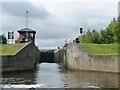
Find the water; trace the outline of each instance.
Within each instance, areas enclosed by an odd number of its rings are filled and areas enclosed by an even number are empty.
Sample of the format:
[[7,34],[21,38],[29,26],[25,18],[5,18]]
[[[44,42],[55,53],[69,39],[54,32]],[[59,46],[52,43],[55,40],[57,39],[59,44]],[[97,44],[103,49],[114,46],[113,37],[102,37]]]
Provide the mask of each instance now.
[[6,88],[33,88],[31,87],[38,88],[118,88],[118,76],[120,75],[113,73],[107,73],[99,72],[81,71],[70,71],[64,68],[62,65],[54,63],[42,63],[38,65],[38,69],[34,71],[30,71],[16,72],[3,73],[3,87]]

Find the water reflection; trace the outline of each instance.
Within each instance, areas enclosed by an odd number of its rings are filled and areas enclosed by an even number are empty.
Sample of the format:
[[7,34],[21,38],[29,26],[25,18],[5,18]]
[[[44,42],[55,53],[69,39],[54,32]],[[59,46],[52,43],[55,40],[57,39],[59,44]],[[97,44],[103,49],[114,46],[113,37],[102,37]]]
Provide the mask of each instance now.
[[77,72],[79,71],[69,71],[66,75],[66,81],[67,81],[66,83],[68,84],[67,87],[73,87],[84,88],[88,88],[92,87],[99,88],[97,87],[102,88],[118,88],[118,74],[109,73],[97,72],[83,71]]
[[15,72],[11,72],[7,73],[9,72],[5,73],[7,72],[2,73],[2,84],[36,84],[36,80],[35,82],[36,78],[35,80],[36,76],[36,71],[30,70],[32,71],[25,71]]
[[105,73],[101,72],[103,73],[99,72],[92,72],[91,75],[91,83],[100,87],[105,88],[118,88],[118,76],[120,75],[113,73]]
[[43,85],[42,88],[61,88],[65,87],[70,88],[118,88],[118,76],[120,75],[113,73],[108,73],[98,72],[82,71],[72,71],[66,70],[66,69],[61,66],[63,65],[52,63],[42,63],[38,65],[38,69],[36,71],[32,71],[16,72],[3,73],[3,84],[8,84],[12,85],[17,84],[24,84],[28,85],[32,84],[37,85]]
[[61,72],[60,73],[58,66],[59,68],[59,65],[54,63],[48,64],[50,63],[41,63],[39,66],[39,68],[37,74],[37,79],[36,77],[37,83],[41,84],[45,84],[45,86],[43,87],[48,88],[62,88],[63,86],[62,82],[63,84],[62,80],[63,81],[62,79],[64,79],[64,77]]

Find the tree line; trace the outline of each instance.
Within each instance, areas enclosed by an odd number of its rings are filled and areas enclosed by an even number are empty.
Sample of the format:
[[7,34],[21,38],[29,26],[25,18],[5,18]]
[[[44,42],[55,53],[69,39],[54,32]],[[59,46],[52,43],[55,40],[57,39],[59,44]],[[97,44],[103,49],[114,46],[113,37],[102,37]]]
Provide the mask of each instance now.
[[101,31],[98,31],[94,29],[95,30],[87,30],[87,32],[84,32],[83,35],[79,36],[79,39],[81,43],[88,43],[103,44],[118,43],[120,43],[120,38],[119,40],[120,36],[120,16],[116,18],[113,18],[113,19],[110,23],[105,29],[101,29]]
[[2,35],[0,35],[0,43],[3,44],[7,44],[7,40],[4,34]]

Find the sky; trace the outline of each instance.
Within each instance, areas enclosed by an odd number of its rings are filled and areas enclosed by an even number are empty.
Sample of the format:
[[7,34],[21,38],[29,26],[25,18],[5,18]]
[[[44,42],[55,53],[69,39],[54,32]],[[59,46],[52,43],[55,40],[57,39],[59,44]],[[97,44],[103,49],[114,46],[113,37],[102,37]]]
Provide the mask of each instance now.
[[0,17],[2,18],[2,22],[0,22],[1,27],[2,31],[0,34],[5,34],[7,37],[7,32],[10,31],[14,31],[15,33],[15,40],[19,37],[17,30],[21,29],[26,27],[26,15],[25,17],[26,11],[29,11],[28,16],[28,27],[34,30],[36,30],[36,38],[35,42],[36,44],[40,49],[53,48],[61,47],[65,45],[65,40],[67,39],[71,39],[71,40],[79,36],[79,29],[83,27],[86,32],[89,29],[95,29],[98,31],[102,30],[100,29],[105,29],[108,24],[112,21],[113,18],[118,16],[118,1],[120,0],[2,0],[0,4],[0,8],[1,6],[2,8],[0,11]]

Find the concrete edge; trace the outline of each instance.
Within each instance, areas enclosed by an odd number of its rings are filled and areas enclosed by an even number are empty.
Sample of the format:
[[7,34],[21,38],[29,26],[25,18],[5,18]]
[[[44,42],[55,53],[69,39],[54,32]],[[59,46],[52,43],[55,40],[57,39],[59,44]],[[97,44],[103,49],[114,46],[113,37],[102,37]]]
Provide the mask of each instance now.
[[58,52],[58,51],[63,49],[65,48],[61,48],[56,50],[55,49],[54,53]]
[[92,56],[92,54],[90,53],[83,47],[79,44],[77,43],[73,43],[75,44],[81,49],[87,53],[88,55]]
[[54,51],[54,53],[58,52],[60,49],[58,49]]
[[18,50],[13,54],[11,55],[16,55],[18,53],[30,44],[32,42],[27,42],[29,43],[25,43],[25,45]]
[[[120,56],[118,53],[118,55],[114,55],[104,54],[97,55],[93,55],[90,53],[83,47],[79,44],[78,43],[74,43],[75,44],[81,49],[83,50],[88,54],[93,57],[94,56]],[[72,43],[68,43],[71,44],[72,44]]]
[[26,42],[24,46],[23,46],[18,50],[14,53],[12,54],[4,55],[0,55],[1,56],[13,56],[20,52],[22,50],[30,44],[32,42],[28,42],[27,44]]
[[104,54],[94,55],[89,52],[83,47],[79,44],[76,43],[78,46],[91,56],[120,56],[118,53],[118,55],[114,54],[116,55],[112,54],[114,55],[107,54]]
[[99,55],[90,55],[95,57],[96,56],[120,56],[120,55],[111,55],[107,54],[101,55],[103,54]]

